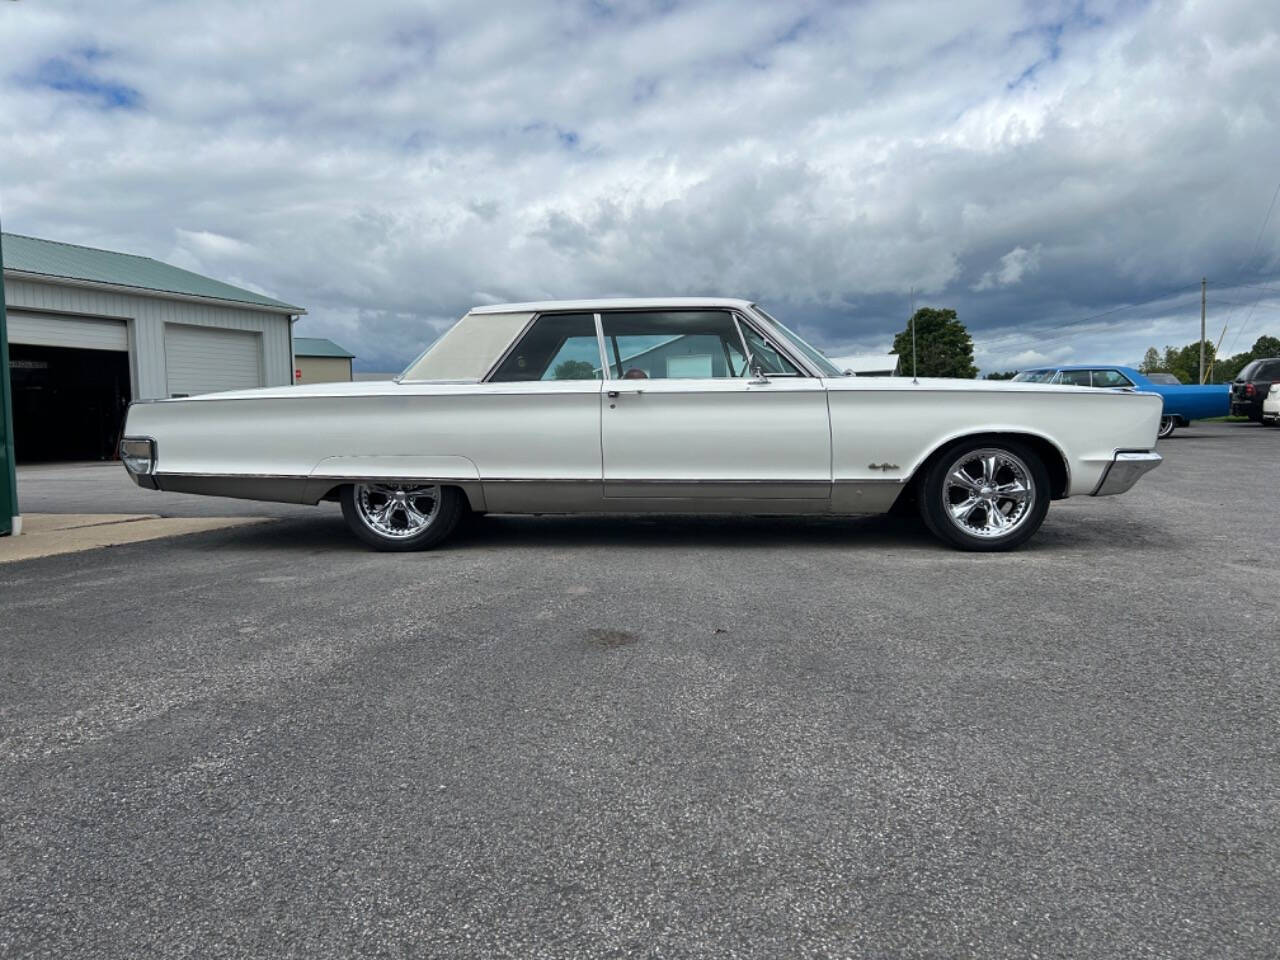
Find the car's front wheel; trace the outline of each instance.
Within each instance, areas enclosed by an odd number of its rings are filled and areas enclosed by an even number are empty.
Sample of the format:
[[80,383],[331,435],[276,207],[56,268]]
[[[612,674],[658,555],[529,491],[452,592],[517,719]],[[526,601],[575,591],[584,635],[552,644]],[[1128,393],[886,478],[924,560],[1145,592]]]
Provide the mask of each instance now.
[[1159,423],[1157,438],[1163,439],[1172,435],[1177,425],[1176,417],[1170,416],[1162,416]]
[[956,445],[935,460],[923,478],[920,501],[922,518],[933,533],[959,549],[978,551],[998,551],[1011,549],[1025,542],[1042,525],[1051,499],[1050,479],[1044,464],[1030,448],[1012,441],[971,441]]
[[428,549],[435,546],[453,532],[467,508],[463,494],[455,488],[436,485],[391,482],[371,483],[346,485],[341,492],[341,504],[344,518],[354,534],[368,545],[382,551],[403,551]]

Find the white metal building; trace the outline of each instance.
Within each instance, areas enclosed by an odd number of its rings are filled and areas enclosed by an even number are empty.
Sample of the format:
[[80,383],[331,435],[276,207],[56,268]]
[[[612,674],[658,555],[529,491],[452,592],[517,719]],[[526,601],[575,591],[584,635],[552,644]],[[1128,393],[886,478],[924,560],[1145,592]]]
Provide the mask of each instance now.
[[295,337],[293,343],[295,368],[294,373],[296,383],[311,383],[349,381],[354,379],[352,365],[354,355],[331,340],[324,338]]
[[271,385],[288,385],[293,381],[292,322],[304,309],[148,258],[4,233],[2,238],[17,455],[19,461],[113,457],[124,410],[129,401]]

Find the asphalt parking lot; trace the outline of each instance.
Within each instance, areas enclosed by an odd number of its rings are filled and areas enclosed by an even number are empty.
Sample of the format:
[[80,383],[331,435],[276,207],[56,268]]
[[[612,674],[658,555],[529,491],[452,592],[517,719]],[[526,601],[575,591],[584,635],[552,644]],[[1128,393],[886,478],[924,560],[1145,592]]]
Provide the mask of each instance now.
[[24,510],[152,511],[270,512],[277,522],[0,567],[0,955],[7,957],[1054,957],[1276,957],[1280,895],[1280,500],[1276,493],[1280,429],[1206,423],[1160,443],[1167,462],[1125,497],[1057,503],[1028,549],[995,557],[950,552],[911,522],[863,519],[487,518],[448,548],[416,555],[375,555],[348,536],[333,505],[311,509],[157,497],[132,487],[115,466],[23,471]]

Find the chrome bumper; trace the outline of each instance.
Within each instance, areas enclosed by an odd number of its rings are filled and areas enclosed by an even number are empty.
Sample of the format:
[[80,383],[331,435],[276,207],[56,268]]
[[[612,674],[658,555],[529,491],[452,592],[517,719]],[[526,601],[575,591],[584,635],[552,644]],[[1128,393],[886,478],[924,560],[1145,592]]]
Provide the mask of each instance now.
[[1109,464],[1092,496],[1102,496],[1120,494],[1126,492],[1144,475],[1161,464],[1162,458],[1159,454],[1152,452],[1121,452],[1116,454],[1113,462]]

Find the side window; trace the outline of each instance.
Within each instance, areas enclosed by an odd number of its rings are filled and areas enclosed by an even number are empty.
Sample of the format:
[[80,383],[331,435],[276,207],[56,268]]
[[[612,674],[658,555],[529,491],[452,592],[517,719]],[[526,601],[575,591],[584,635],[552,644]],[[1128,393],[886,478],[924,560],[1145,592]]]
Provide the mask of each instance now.
[[1093,387],[1133,387],[1134,385],[1131,381],[1117,370],[1105,369],[1093,370]]
[[1062,370],[1057,382],[1064,385],[1082,386],[1087,387],[1091,386],[1090,370]]
[[752,361],[760,366],[761,370],[768,375],[799,376],[800,372],[793,364],[780,354],[757,332],[748,325],[743,324],[741,328]]
[[610,377],[614,379],[695,379],[740,377],[746,373],[746,361],[741,340],[731,314],[723,311],[671,311],[667,312],[619,312],[603,314],[602,321]]
[[593,314],[540,315],[490,378],[490,382],[506,382],[560,380],[602,380],[599,350]]

